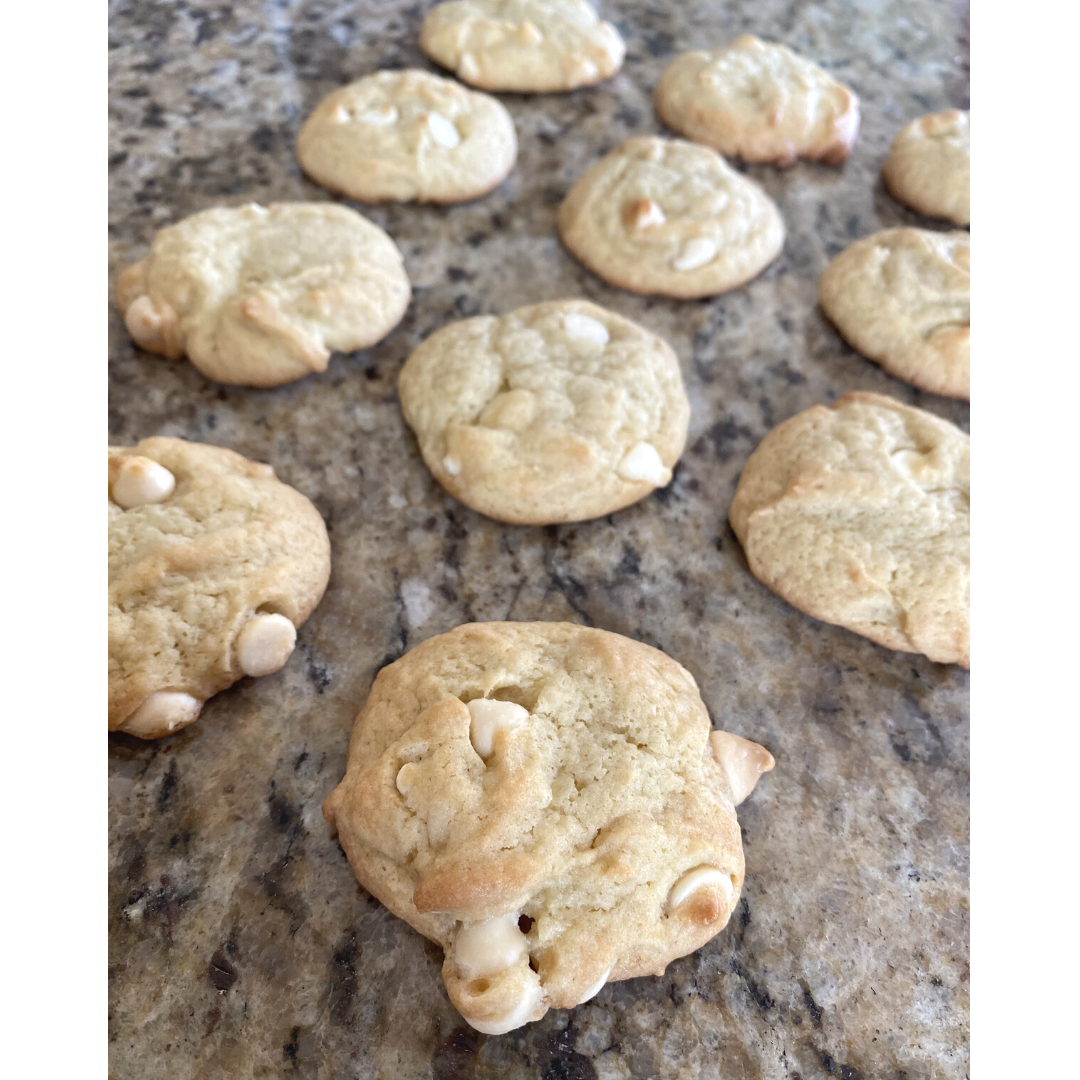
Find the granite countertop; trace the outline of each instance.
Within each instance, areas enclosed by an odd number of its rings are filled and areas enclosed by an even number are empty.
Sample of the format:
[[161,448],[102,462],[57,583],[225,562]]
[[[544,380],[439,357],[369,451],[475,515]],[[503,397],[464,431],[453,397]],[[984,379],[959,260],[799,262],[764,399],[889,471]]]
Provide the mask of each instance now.
[[[329,588],[281,674],[242,682],[210,701],[196,725],[157,743],[110,735],[110,1075],[117,1080],[265,1077],[598,1080],[700,1078],[960,1079],[968,1074],[968,675],[803,617],[754,580],[725,517],[743,462],[769,429],[792,414],[856,388],[890,394],[967,427],[969,406],[913,390],[851,352],[815,306],[818,274],[849,241],[895,223],[944,228],[905,210],[885,195],[877,174],[895,131],[920,113],[967,104],[967,9],[944,0],[603,2],[628,43],[625,67],[602,86],[561,95],[502,96],[518,128],[521,155],[512,176],[486,199],[449,208],[401,205],[360,208],[398,241],[415,293],[403,322],[375,348],[332,359],[327,373],[270,391],[225,387],[135,348],[110,309],[110,441],[127,444],[157,433],[216,443],[263,461],[315,502],[329,526],[334,561]],[[319,810],[343,772],[348,734],[377,670],[422,640],[468,620],[571,620],[619,632],[662,648],[695,674],[715,724],[767,745],[778,764],[741,808],[747,879],[738,909],[721,935],[659,976],[609,985],[590,1003],[497,1038],[472,1034],[449,1003],[440,978],[441,952],[362,891]],[[394,384],[405,357],[426,335],[453,319],[570,295],[592,299],[662,334],[678,352],[693,409],[688,447],[669,488],[620,513],[585,524],[543,528],[506,527],[461,507],[432,481],[401,415]],[[143,256],[156,229],[209,206],[332,197],[301,176],[292,146],[301,120],[330,89],[382,67],[431,66],[417,49],[418,28],[430,2],[318,0],[111,0],[110,272]],[[627,136],[661,131],[650,98],[663,67],[681,50],[722,43],[747,30],[792,46],[854,87],[862,99],[862,133],[844,167],[746,168],[780,206],[789,232],[783,255],[750,285],[701,303],[642,297],[608,287],[565,254],[554,231],[557,204],[587,165]]]

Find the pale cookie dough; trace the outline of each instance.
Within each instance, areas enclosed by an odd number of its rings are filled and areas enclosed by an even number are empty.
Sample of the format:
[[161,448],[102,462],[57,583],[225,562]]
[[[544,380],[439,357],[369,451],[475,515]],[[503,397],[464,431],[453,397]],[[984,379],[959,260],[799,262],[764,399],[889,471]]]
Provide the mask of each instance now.
[[203,375],[218,382],[259,387],[276,386],[325,369],[332,350],[351,351],[377,343],[400,321],[412,295],[399,250],[384,231],[349,208],[326,203],[283,203],[264,208],[256,204],[203,211],[157,233],[148,256],[121,273],[116,286],[117,303],[135,342],[143,348],[176,361],[186,354]]
[[195,721],[205,701],[243,677],[268,674],[282,668],[294,649],[297,630],[321,599],[330,570],[329,540],[322,518],[308,499],[276,478],[270,465],[255,463],[229,450],[174,438],[157,437],[143,440],[135,447],[109,447],[109,727],[146,739],[166,736]]
[[818,405],[791,418],[769,433],[745,464],[728,517],[755,576],[789,603],[815,618],[845,627],[891,649],[923,653],[933,661],[969,667],[969,437],[949,422],[881,395],[855,392],[844,395],[830,409]]
[[440,484],[467,506],[498,520],[516,524],[546,524],[590,519],[614,512],[668,484],[685,443],[690,409],[676,355],[663,340],[623,317],[583,300],[566,300],[523,307],[501,317],[483,316],[453,323],[432,334],[410,355],[399,376],[399,393],[405,417],[416,434],[424,460]]
[[446,952],[442,975],[451,1000],[474,1029],[496,1035],[540,1018],[551,1008],[570,1008],[596,995],[606,982],[662,973],[669,962],[703,946],[723,928],[739,899],[745,868],[735,807],[774,763],[767,749],[711,726],[692,674],[662,652],[616,634],[565,623],[469,623],[425,642],[380,672],[352,732],[346,776],[323,805],[362,887]]
[[931,392],[966,400],[970,398],[970,241],[968,232],[945,233],[902,227],[877,232],[850,245],[827,266],[819,282],[820,306],[853,348],[881,365],[890,374]]
[[426,16],[421,28],[420,47],[432,60],[454,72],[465,83],[488,90],[516,92],[556,92],[591,85],[611,76],[621,67],[625,52],[624,42],[612,23],[599,20],[593,8],[583,0],[456,0],[438,5]]
[[942,218],[963,226],[970,225],[970,137],[968,112],[951,109],[917,118],[902,129],[893,141],[889,155],[882,168],[882,176],[889,193],[900,202],[928,216]]
[[366,203],[390,200],[453,203],[486,194],[503,181],[513,167],[518,147],[513,122],[505,107],[493,97],[465,89],[458,83],[419,70],[379,72],[339,89],[323,100],[300,129],[296,153],[305,172],[322,186]]
[[714,151],[687,141],[638,136],[627,140],[592,166],[574,185],[558,211],[557,224],[565,246],[586,267],[611,284],[639,293],[663,295],[686,299],[710,296],[744,284],[763,270],[782,251],[785,230],[779,211],[761,188],[732,168]]
[[856,95],[817,66],[782,46],[745,34],[723,49],[683,53],[665,70],[655,92],[656,110],[665,124],[692,139],[749,162],[769,162],[779,166],[792,166],[799,157],[837,165],[849,155],[859,128],[859,104]]

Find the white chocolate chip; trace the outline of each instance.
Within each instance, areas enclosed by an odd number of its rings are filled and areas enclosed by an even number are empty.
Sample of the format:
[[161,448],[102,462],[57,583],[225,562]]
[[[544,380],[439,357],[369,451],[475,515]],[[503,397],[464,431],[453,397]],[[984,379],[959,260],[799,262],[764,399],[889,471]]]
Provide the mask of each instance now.
[[428,113],[424,121],[427,129],[436,142],[447,148],[455,148],[461,141],[458,130],[452,122],[438,113]]
[[116,478],[113,482],[111,496],[113,501],[124,510],[162,502],[175,491],[175,478],[169,470],[148,458],[142,457],[127,457],[122,460]]
[[534,978],[523,981],[518,1002],[514,1009],[496,1021],[479,1021],[464,1015],[465,1020],[476,1030],[484,1034],[495,1035],[503,1034],[521,1026],[533,1018],[540,1003],[542,993],[539,978]]
[[121,730],[143,738],[156,738],[170,733],[193,722],[199,715],[203,702],[188,694],[179,692],[159,691],[149,695],[138,708],[121,726]]
[[351,114],[347,108],[342,104],[338,104],[335,109],[333,119],[338,123],[348,123],[351,119]]
[[470,737],[476,752],[486,760],[493,752],[493,738],[498,731],[516,728],[530,717],[526,708],[512,702],[487,699],[474,699],[468,703],[471,719]]
[[145,294],[139,296],[129,305],[124,314],[125,321],[128,329],[135,341],[142,346],[151,350],[161,347],[161,333],[162,319],[150,297]]
[[690,271],[701,267],[712,261],[718,251],[718,246],[715,240],[707,237],[695,237],[686,242],[677,258],[675,258],[672,264],[677,271]]
[[476,59],[471,53],[466,52],[462,54],[457,70],[457,74],[466,81],[474,81],[479,78],[480,72]]
[[[396,107],[391,104],[367,110],[357,115],[356,119],[361,123],[373,126],[390,126],[397,122],[399,115]],[[340,115],[344,107],[339,105],[338,119],[347,119],[349,113],[343,118]]]
[[461,470],[461,465],[459,461],[448,454],[443,460],[443,466],[446,472],[452,476],[456,476],[460,474]]
[[761,775],[775,767],[775,760],[766,748],[756,743],[725,731],[715,730],[710,733],[709,744],[714,757],[726,774],[731,787],[733,805],[738,806],[752,792]]
[[627,218],[635,229],[642,230],[657,227],[665,222],[666,217],[661,207],[654,200],[643,198],[632,204],[627,213]]
[[465,978],[474,979],[495,974],[513,966],[527,950],[527,939],[518,926],[519,912],[513,912],[461,927],[454,940],[454,957],[456,965]]
[[177,360],[184,355],[184,335],[178,324],[178,317],[172,307],[160,297],[153,299],[146,293],[135,298],[125,311],[124,317],[127,328],[136,344],[148,351],[157,353],[171,360]]
[[256,677],[276,672],[285,664],[294,649],[296,641],[296,628],[288,618],[280,614],[261,613],[254,615],[243,627],[236,639],[237,657],[240,668],[246,675]]
[[671,888],[667,901],[666,910],[668,914],[674,913],[689,896],[703,887],[719,885],[725,894],[725,900],[730,901],[733,891],[733,885],[730,876],[713,866],[704,865],[695,868],[683,874]]
[[656,448],[650,442],[641,441],[629,450],[618,465],[617,472],[624,479],[631,482],[648,482],[658,487],[666,485],[670,480],[672,475],[671,470],[665,467]]
[[543,34],[535,24],[528,20],[525,20],[516,26],[515,36],[520,43],[528,45],[533,44],[539,44],[543,39]]
[[269,214],[269,210],[256,202],[247,204],[247,209],[261,216]]
[[395,785],[399,793],[403,796],[407,797],[411,785],[410,779],[416,771],[416,765],[407,761],[399,770],[395,779]]
[[564,316],[563,322],[566,333],[573,339],[601,346],[605,346],[610,340],[609,332],[603,324],[594,318],[577,312],[571,312]]
[[599,979],[588,988],[579,1000],[578,1004],[584,1003],[590,1000],[597,995],[606,983],[615,966],[614,960]]

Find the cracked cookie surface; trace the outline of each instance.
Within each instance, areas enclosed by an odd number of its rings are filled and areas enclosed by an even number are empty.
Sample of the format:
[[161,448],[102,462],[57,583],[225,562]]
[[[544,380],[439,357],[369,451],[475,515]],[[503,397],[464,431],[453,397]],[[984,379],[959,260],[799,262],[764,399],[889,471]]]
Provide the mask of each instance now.
[[377,343],[399,322],[412,296],[400,252],[385,231],[349,208],[326,203],[286,203],[205,210],[158,232],[147,257],[125,270],[117,280],[116,299],[130,333],[140,347],[175,361],[186,355],[206,377],[222,383],[261,387],[277,386],[326,369],[332,349],[348,352]]
[[361,884],[393,912],[444,949],[443,976],[450,998],[469,1023],[481,1031],[498,1034],[539,1018],[550,1008],[570,1008],[599,992],[605,982],[664,972],[667,963],[702,946],[722,929],[738,901],[745,868],[735,808],[774,762],[766,749],[732,734],[713,730],[694,679],[683,667],[656,649],[613,633],[564,623],[471,623],[430,639],[380,671],[351,735],[346,776],[323,805]]
[[784,228],[778,209],[759,186],[741,175],[711,149],[690,142],[648,136],[630,138],[590,167],[576,182],[559,209],[557,223],[564,245],[582,264],[609,283],[636,292],[690,299],[714,295],[748,282],[773,261],[783,248]]
[[150,739],[167,735],[196,720],[205,701],[246,675],[267,675],[284,665],[295,646],[296,630],[307,618],[325,591],[330,567],[329,539],[321,516],[307,498],[275,477],[271,466],[251,461],[232,451],[174,438],[154,437],[131,447],[109,447],[109,728]]
[[881,395],[849,392],[830,407],[816,406],[787,420],[769,433],[747,460],[728,517],[755,576],[793,606],[818,619],[843,626],[891,649],[922,653],[937,662],[970,666],[969,567],[969,437],[949,422]]
[[437,5],[426,17],[421,28],[420,47],[433,61],[454,72],[464,83],[488,90],[530,93],[564,91],[594,84],[617,72],[625,56],[625,44],[613,24],[600,20],[586,0],[455,0]]
[[967,232],[942,233],[906,227],[878,231],[850,245],[827,266],[819,282],[820,306],[852,347],[898,378],[931,392],[966,400],[970,398],[970,238]]
[[903,128],[894,139],[882,170],[882,177],[890,193],[900,202],[928,216],[946,219],[957,225],[970,225],[970,125],[968,112],[950,109],[917,118]]
[[483,316],[452,323],[428,337],[410,356],[398,379],[403,413],[417,436],[424,460],[439,483],[467,506],[502,521],[517,524],[546,524],[595,518],[628,506],[668,483],[685,443],[690,411],[676,354],[665,341],[633,322],[587,301],[565,300],[526,306],[499,317]]
[[509,112],[494,97],[466,89],[454,81],[419,70],[382,71],[338,89],[322,101],[304,123],[297,138],[297,155],[305,172],[320,185],[364,202],[389,200],[449,203],[475,198],[494,189],[511,172],[517,153],[516,133]]
[[726,156],[790,167],[799,158],[839,165],[849,154],[860,126],[858,96],[816,65],[778,44],[764,41],[752,35],[743,35],[724,48],[684,53],[666,68],[655,91],[656,110],[665,124],[689,138],[712,147]]

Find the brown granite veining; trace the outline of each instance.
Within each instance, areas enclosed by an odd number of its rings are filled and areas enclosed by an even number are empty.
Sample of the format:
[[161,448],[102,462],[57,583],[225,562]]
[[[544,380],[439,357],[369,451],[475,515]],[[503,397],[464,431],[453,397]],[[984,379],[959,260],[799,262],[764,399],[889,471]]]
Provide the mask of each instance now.
[[[117,1080],[276,1077],[388,1080],[788,1078],[803,1080],[958,1080],[968,1075],[968,674],[884,648],[795,612],[751,577],[725,516],[743,461],[775,422],[853,388],[884,392],[967,426],[968,406],[908,388],[847,348],[816,306],[817,275],[851,239],[899,222],[944,229],[892,202],[877,177],[893,134],[916,114],[967,103],[967,9],[945,0],[694,2],[604,2],[601,10],[627,38],[627,63],[608,83],[564,95],[501,95],[519,129],[520,158],[511,178],[487,198],[449,208],[397,205],[359,208],[396,238],[415,290],[403,323],[375,348],[332,359],[327,373],[270,391],[223,387],[133,347],[116,312],[110,309],[110,441],[168,434],[216,443],[264,461],[316,503],[331,530],[331,585],[281,674],[242,682],[211,701],[194,727],[155,744],[110,735],[110,1075]],[[693,671],[716,724],[766,744],[778,761],[740,811],[747,863],[742,901],[726,930],[699,952],[670,964],[666,975],[610,985],[589,1003],[498,1038],[472,1034],[448,1002],[440,978],[441,953],[360,890],[319,809],[343,772],[348,731],[378,668],[418,642],[468,619],[570,619],[627,634],[660,647]],[[670,487],[626,511],[586,524],[533,529],[499,525],[460,506],[432,481],[399,411],[395,378],[410,349],[447,320],[578,294],[660,332],[678,352],[693,407],[689,444]],[[211,205],[332,197],[303,178],[292,152],[304,116],[329,89],[384,66],[423,66],[417,27],[432,3],[260,0],[223,3],[112,0],[111,18],[110,264],[112,275],[145,253],[155,229]],[[703,302],[643,298],[605,286],[562,250],[553,225],[559,201],[588,164],[629,135],[659,132],[650,91],[677,51],[724,42],[747,30],[783,42],[824,65],[861,94],[863,129],[845,166],[746,167],[780,205],[789,233],[782,257],[749,286]]]

